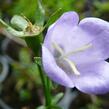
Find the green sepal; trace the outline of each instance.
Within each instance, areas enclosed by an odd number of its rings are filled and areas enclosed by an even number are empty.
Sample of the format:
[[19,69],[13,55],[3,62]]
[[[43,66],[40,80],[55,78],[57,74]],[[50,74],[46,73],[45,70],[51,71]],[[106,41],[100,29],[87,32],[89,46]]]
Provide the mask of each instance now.
[[[18,31],[10,26],[1,19],[0,20],[0,27],[5,29],[6,31],[14,36],[19,37],[32,37],[40,35],[43,30],[43,27],[39,26],[37,26],[38,30],[35,31],[37,32],[31,33],[33,32],[29,32],[25,30],[26,31]],[[33,26],[34,26],[34,25],[33,24]]]
[[62,93],[58,93],[57,96],[56,94],[52,100],[52,105],[54,105],[58,103],[61,98],[62,100],[62,98],[64,95],[64,93],[60,92]]

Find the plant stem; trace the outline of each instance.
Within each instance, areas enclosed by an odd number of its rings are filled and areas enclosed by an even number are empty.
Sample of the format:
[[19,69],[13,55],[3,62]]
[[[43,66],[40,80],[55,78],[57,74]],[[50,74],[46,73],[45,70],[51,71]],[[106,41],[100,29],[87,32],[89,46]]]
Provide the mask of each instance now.
[[48,94],[47,92],[48,100],[49,104],[51,104],[51,92],[50,81],[48,77],[46,77],[47,81],[47,88]]
[[49,85],[45,84],[47,83],[47,78],[43,73],[41,68],[38,64],[40,74],[41,80],[43,84],[44,91],[45,99],[45,104],[48,108],[51,104],[50,93],[50,90]]
[[[49,78],[44,75],[42,69],[40,65],[38,65],[40,76],[43,86],[45,98],[45,103],[46,107],[49,107],[46,109],[50,109],[51,102],[51,98],[50,89],[51,91],[50,86],[50,82]],[[36,56],[40,56],[39,52],[41,47],[40,40],[40,38],[39,40],[40,36],[35,36],[37,37],[33,37],[29,38],[31,37],[25,38],[25,42],[26,41],[28,47],[31,48]]]

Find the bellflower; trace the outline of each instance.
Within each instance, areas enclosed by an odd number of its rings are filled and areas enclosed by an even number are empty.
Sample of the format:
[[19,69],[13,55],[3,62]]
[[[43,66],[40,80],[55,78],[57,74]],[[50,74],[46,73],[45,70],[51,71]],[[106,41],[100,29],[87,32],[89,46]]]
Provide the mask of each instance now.
[[85,18],[79,22],[79,18],[77,13],[75,12],[66,12],[52,25],[49,28],[46,35],[44,42],[42,46],[42,61],[44,69],[47,75],[54,81],[64,86],[72,88],[75,87],[79,90],[85,93],[92,94],[101,94],[105,93],[109,91],[109,63],[105,61],[109,56],[109,23],[105,21],[98,18],[91,17],[87,18]]

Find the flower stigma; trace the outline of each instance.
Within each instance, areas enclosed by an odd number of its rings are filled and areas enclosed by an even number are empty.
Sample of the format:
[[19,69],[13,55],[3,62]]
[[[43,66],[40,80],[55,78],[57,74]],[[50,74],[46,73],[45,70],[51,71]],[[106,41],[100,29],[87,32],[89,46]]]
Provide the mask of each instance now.
[[[58,52],[59,56],[56,57],[56,60],[59,66],[61,67],[65,66],[64,63],[58,62],[62,60],[63,60],[67,63],[70,68],[71,72],[72,72],[76,75],[80,75],[80,73],[77,68],[75,63],[69,59],[67,58],[70,56],[75,54],[79,52],[81,52],[93,46],[92,45],[91,43],[89,44],[87,44],[70,52],[65,54],[64,55],[64,50],[55,42],[52,43],[53,49],[54,47],[57,52]],[[64,69],[66,69],[65,67]],[[61,63],[61,64],[60,65],[60,63]]]

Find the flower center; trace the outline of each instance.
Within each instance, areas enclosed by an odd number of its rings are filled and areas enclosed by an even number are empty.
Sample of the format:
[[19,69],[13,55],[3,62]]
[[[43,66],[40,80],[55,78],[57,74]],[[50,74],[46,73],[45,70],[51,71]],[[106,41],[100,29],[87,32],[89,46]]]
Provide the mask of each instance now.
[[91,45],[93,44],[87,44],[81,47],[70,52],[65,54],[62,48],[55,42],[53,42],[52,44],[53,48],[57,51],[54,53],[57,53],[56,57],[56,61],[59,66],[65,71],[68,72],[72,72],[76,75],[80,75],[80,73],[77,68],[74,62],[69,59],[68,58],[68,57],[73,55],[79,52],[81,52],[93,46]]

